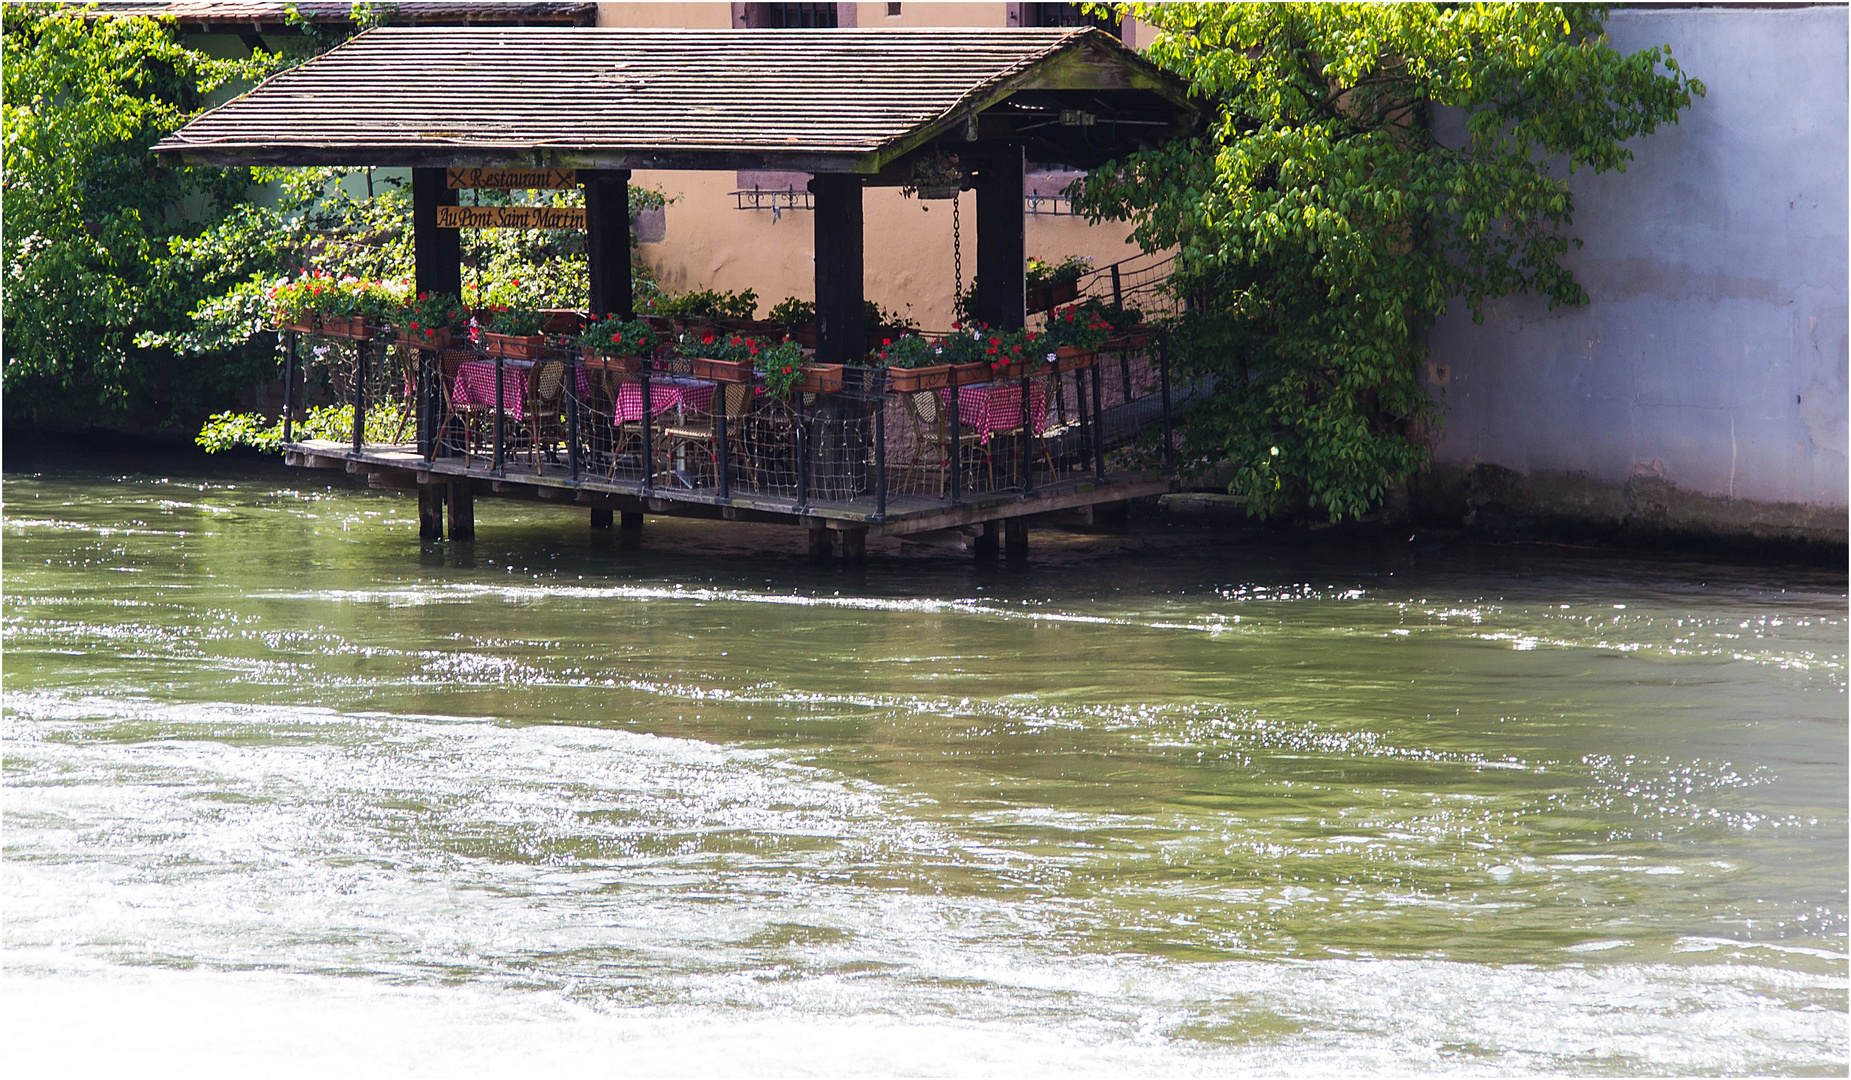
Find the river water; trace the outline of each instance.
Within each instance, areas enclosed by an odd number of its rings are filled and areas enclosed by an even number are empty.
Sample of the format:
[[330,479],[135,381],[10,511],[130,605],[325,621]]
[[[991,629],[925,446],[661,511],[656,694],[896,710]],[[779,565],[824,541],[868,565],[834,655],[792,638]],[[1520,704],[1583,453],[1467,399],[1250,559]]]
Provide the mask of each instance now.
[[11,1060],[44,1067],[141,1067],[164,1058],[236,1072],[588,1070],[592,1074],[1439,1072],[1843,1073],[1847,1059],[1846,577],[1821,569],[1668,563],[1536,546],[1318,549],[1146,525],[1120,533],[1038,532],[1029,568],[976,568],[967,557],[877,545],[865,568],[809,567],[795,530],[651,519],[639,544],[590,534],[581,510],[481,500],[476,544],[419,546],[413,498],[273,465],[91,454],[50,464],[14,453],[4,482],[4,1007]]

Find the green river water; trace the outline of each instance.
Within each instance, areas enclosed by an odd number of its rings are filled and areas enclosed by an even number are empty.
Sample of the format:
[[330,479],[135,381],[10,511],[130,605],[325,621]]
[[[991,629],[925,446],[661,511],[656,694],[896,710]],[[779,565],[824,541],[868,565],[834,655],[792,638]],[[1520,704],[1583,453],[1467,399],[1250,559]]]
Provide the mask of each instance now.
[[794,529],[651,519],[638,544],[590,533],[583,511],[481,499],[474,545],[419,545],[414,497],[277,465],[102,454],[9,458],[4,484],[4,998],[10,1058],[47,1069],[185,1061],[204,1071],[648,1074],[901,1072],[918,1074],[1468,1072],[1843,1074],[1847,1061],[1846,576],[1825,570],[1670,562],[1536,546],[1318,548],[1144,524],[1119,533],[1035,532],[1035,559],[1019,570],[880,541],[864,567],[813,568]]

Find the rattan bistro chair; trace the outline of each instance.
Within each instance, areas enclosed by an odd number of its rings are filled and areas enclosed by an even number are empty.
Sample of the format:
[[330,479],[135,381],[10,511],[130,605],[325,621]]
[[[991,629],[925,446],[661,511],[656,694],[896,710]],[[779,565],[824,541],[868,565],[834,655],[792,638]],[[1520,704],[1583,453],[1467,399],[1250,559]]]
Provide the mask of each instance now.
[[[687,487],[718,486],[718,417],[713,411],[684,411],[680,416],[666,421],[659,429],[658,444],[665,449],[669,463],[679,459],[686,463],[683,469],[671,471],[671,475],[680,475]],[[729,423],[741,417],[753,404],[753,386],[747,383],[723,383],[716,391],[716,398],[723,401]],[[741,448],[736,441],[730,454],[737,456]]]
[[[911,491],[914,474],[922,469],[939,471],[938,493],[943,498],[949,486],[950,470],[964,459],[966,451],[980,446],[980,436],[974,431],[961,430],[955,433],[949,431],[949,417],[939,390],[920,390],[903,395],[917,449],[902,482],[902,489]],[[928,459],[925,452],[929,446],[937,453]]]

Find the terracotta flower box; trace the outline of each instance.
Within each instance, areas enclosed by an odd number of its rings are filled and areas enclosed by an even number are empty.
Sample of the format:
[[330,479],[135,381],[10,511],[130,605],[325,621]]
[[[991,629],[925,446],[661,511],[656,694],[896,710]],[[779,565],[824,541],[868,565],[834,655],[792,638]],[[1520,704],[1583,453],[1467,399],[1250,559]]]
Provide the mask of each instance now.
[[1103,351],[1123,352],[1139,351],[1148,347],[1151,339],[1148,332],[1134,332],[1129,334],[1113,336],[1100,346]]
[[693,358],[691,362],[693,378],[724,383],[744,383],[753,380],[752,366],[750,361],[728,361],[700,358]]
[[581,333],[588,318],[587,313],[572,309],[542,309],[540,313],[544,318],[543,331],[549,334],[570,335],[575,336]]
[[372,328],[368,326],[364,318],[356,316],[321,316],[318,320],[317,332],[323,336],[354,340],[368,340],[372,335]]
[[1058,371],[1063,372],[1086,369],[1098,365],[1098,354],[1096,350],[1090,350],[1064,346],[1057,349],[1055,366]]
[[976,362],[951,366],[951,385],[958,387],[989,382],[994,377],[992,368],[988,363]]
[[798,383],[797,390],[807,393],[834,393],[842,390],[844,383],[844,364],[805,364],[803,368],[804,378]]
[[452,339],[452,331],[448,328],[429,330],[422,330],[412,333],[402,328],[397,332],[396,340],[398,344],[423,349],[440,351],[449,347]]
[[278,329],[282,331],[292,331],[303,334],[313,334],[318,332],[315,318],[311,317],[296,321],[279,321]]
[[887,389],[899,393],[907,393],[945,388],[952,386],[953,366],[943,364],[911,368],[887,368]]
[[587,352],[582,355],[582,366],[588,371],[604,371],[624,373],[641,372],[643,365],[643,357],[634,355],[626,356],[611,356]]
[[492,356],[517,360],[538,360],[542,355],[546,341],[545,335],[528,335],[518,336],[483,332],[481,336],[483,348]]
[[1030,365],[1023,361],[1001,365],[988,365],[991,381],[1023,378],[1028,374]]
[[1076,281],[1067,281],[1027,287],[1025,291],[1026,312],[1030,314],[1046,311],[1054,307],[1078,299],[1078,286]]

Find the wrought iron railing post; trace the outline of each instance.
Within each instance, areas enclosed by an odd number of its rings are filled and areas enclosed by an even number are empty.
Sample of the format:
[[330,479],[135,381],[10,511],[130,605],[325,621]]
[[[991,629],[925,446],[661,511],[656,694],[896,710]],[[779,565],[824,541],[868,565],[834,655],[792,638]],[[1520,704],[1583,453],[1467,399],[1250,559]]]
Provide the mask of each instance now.
[[495,359],[495,413],[493,431],[493,472],[498,476],[505,475],[504,441],[505,437],[505,358],[498,352]]
[[650,373],[650,365],[646,360],[641,366],[639,382],[642,416],[641,423],[642,485],[645,492],[653,490],[652,400]]
[[362,452],[366,411],[365,398],[365,384],[367,364],[367,351],[368,341],[363,338],[355,342],[355,364],[353,389],[352,456],[358,457]]
[[1102,393],[1102,377],[1099,365],[1096,363],[1091,369],[1092,397],[1093,453],[1095,481],[1103,482],[1105,475],[1105,438],[1103,424]]
[[795,399],[797,421],[794,426],[796,445],[796,495],[798,508],[805,508],[808,504],[808,464],[809,452],[807,434],[807,415],[805,411],[802,393],[797,393]]
[[886,475],[886,449],[885,426],[887,370],[881,367],[875,374],[876,379],[874,400],[875,420],[875,457],[876,519],[884,519],[887,500]]
[[1021,379],[1021,411],[1020,415],[1022,436],[1020,459],[1021,476],[1020,487],[1024,495],[1031,494],[1033,490],[1032,463],[1033,463],[1032,444],[1031,377],[1025,376]]
[[1115,263],[1110,266],[1111,284],[1114,308],[1122,308],[1122,293],[1120,267],[1119,263]]
[[1173,426],[1171,402],[1171,391],[1169,375],[1169,335],[1166,330],[1159,337],[1159,367],[1164,437],[1164,455],[1166,472],[1174,473],[1176,469],[1173,436]]
[[293,392],[297,354],[297,334],[295,330],[285,330],[283,337],[286,343],[284,360],[283,397],[282,409],[283,417],[283,440],[286,444],[292,442],[293,428]]
[[569,354],[566,364],[565,387],[568,445],[567,452],[570,481],[575,484],[579,483],[581,466],[577,381],[578,370],[576,357]]
[[730,498],[730,457],[728,445],[728,430],[729,422],[727,401],[729,384],[721,384],[715,387],[716,401],[713,410],[715,431],[716,483],[718,496],[722,499]]

